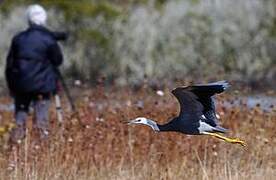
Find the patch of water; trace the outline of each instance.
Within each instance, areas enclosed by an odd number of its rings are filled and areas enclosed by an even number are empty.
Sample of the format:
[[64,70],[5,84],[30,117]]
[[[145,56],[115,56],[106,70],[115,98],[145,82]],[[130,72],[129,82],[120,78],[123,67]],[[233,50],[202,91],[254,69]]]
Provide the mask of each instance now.
[[258,107],[264,111],[269,112],[273,111],[276,107],[276,97],[272,96],[266,96],[260,95],[262,96],[256,96],[240,97],[237,99],[233,100],[229,102],[230,101],[225,101],[221,104],[224,106],[229,107],[234,107],[243,106],[245,105],[246,107],[251,109],[258,106]]
[[[270,112],[276,109],[276,96],[249,96],[247,97],[240,97],[236,99],[229,101],[225,101],[222,103],[222,107],[223,106],[231,108],[232,107],[245,106],[249,108],[253,108],[257,106],[264,111],[269,112]],[[6,111],[10,112],[15,110],[15,108],[13,104],[0,104],[0,111]],[[95,106],[100,110],[108,106],[109,102],[105,101],[107,102],[97,102],[93,103],[93,106]],[[112,104],[118,106],[116,107],[120,107],[122,106],[122,102],[112,102]],[[138,106],[142,103],[140,102],[139,101],[136,105]],[[125,104],[124,102],[123,107]]]

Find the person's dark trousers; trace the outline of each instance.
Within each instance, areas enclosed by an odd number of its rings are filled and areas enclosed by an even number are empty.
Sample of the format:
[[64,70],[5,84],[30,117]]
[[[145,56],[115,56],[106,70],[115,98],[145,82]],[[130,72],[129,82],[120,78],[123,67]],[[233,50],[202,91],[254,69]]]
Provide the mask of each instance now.
[[15,142],[24,138],[25,136],[26,120],[27,120],[30,104],[33,103],[34,110],[35,116],[35,126],[38,130],[40,134],[40,137],[43,138],[47,137],[48,133],[49,119],[49,115],[48,113],[50,105],[50,93],[20,93],[22,94],[17,94],[14,96],[15,106],[15,117],[17,128],[13,130],[12,136],[12,140]]

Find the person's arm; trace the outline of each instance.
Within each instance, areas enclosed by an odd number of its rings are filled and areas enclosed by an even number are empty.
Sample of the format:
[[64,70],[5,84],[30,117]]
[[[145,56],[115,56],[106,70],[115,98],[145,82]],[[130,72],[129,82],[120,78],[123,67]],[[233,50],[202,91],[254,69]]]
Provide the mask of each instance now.
[[13,67],[14,57],[14,47],[15,49],[14,45],[15,46],[14,40],[13,38],[8,54],[6,60],[5,74],[6,80],[8,87],[9,90],[11,95],[13,94],[12,90],[11,81],[11,77],[12,79],[10,72],[11,74],[12,65]]
[[54,38],[58,41],[66,41],[68,38],[69,34],[70,33],[66,32],[53,31],[51,32]]

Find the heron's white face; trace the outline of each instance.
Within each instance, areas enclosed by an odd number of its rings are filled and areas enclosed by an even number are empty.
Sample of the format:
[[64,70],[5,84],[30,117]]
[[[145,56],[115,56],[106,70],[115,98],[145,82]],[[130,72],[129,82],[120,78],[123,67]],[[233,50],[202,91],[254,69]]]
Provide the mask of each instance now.
[[147,118],[141,117],[139,117],[130,121],[129,122],[128,124],[141,124],[148,125],[148,123]]
[[130,121],[129,122],[128,124],[141,124],[149,126],[154,130],[156,131],[160,131],[158,126],[157,123],[152,120],[142,117],[139,117]]

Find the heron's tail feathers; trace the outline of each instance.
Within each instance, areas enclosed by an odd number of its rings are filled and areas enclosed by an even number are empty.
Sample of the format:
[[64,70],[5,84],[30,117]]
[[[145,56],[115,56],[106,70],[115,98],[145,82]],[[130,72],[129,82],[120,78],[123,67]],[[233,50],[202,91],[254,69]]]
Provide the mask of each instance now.
[[229,130],[220,126],[216,126],[214,129],[215,132],[224,133],[225,133]]

